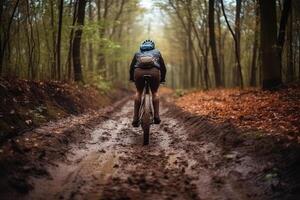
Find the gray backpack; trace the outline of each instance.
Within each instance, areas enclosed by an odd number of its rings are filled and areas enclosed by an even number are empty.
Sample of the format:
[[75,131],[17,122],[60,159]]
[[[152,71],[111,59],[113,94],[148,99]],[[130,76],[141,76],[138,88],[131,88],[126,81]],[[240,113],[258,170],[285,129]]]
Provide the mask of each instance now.
[[157,59],[154,55],[148,54],[142,54],[137,57],[137,67],[146,69],[147,68],[151,68],[155,66],[155,63]]

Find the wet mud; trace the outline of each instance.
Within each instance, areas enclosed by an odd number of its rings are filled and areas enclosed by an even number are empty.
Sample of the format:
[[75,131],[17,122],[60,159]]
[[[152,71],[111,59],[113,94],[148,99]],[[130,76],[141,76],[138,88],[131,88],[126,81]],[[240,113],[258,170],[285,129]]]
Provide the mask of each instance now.
[[[282,199],[281,196],[276,196],[271,188],[279,186],[276,177],[265,178],[268,174],[267,169],[272,168],[273,163],[259,159],[255,155],[247,152],[253,145],[231,135],[236,132],[229,127],[212,124],[204,118],[182,117],[183,113],[178,112],[170,103],[163,103],[161,111],[162,124],[151,126],[150,145],[142,146],[142,128],[131,128],[132,101],[127,101],[124,106],[110,115],[107,119],[96,126],[91,133],[91,137],[70,146],[69,150],[65,157],[47,166],[48,175],[31,179],[35,187],[26,195],[19,199],[205,199],[210,200],[240,199]],[[223,144],[226,139],[227,143]]]

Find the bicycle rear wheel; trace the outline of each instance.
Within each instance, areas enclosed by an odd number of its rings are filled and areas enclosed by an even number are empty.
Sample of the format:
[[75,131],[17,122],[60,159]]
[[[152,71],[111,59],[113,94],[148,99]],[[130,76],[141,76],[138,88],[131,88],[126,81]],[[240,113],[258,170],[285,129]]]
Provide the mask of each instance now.
[[150,124],[151,126],[151,112],[150,108],[151,104],[151,98],[149,94],[147,94],[145,95],[144,104],[144,112],[141,120],[141,124],[143,131],[143,143],[144,145],[148,145],[149,144]]

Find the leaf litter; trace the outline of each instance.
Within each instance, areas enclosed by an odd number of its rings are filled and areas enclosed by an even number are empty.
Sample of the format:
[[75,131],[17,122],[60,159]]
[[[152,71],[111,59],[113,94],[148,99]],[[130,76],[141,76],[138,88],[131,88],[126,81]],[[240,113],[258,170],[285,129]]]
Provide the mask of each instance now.
[[238,127],[244,130],[255,130],[264,133],[274,135],[280,135],[286,137],[290,140],[296,140],[300,144],[300,136],[299,132],[300,128],[300,88],[297,83],[286,88],[282,88],[276,91],[266,91],[251,88],[243,90],[237,89],[217,89],[209,91],[194,91],[180,97],[176,100],[176,105],[183,109],[183,110],[200,116],[204,116],[218,123],[229,121]]

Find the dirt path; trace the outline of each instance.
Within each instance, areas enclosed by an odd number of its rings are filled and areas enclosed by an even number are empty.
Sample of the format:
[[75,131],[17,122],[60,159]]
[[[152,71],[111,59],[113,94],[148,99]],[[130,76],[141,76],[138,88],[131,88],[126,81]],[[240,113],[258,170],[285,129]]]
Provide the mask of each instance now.
[[[29,193],[26,199],[242,199],[270,199],[262,184],[257,185],[256,181],[259,173],[263,171],[267,164],[255,160],[250,156],[238,151],[225,150],[215,143],[204,138],[193,140],[189,136],[192,129],[193,119],[188,125],[174,117],[174,111],[170,111],[170,106],[165,104],[161,111],[163,121],[161,125],[153,126],[149,146],[142,146],[142,133],[140,128],[136,129],[130,126],[132,111],[132,102],[128,101],[120,110],[116,112],[107,120],[98,125],[92,133],[91,139],[83,141],[78,145],[73,145],[65,160],[56,163],[48,167],[51,178],[42,178],[34,179],[34,190]],[[219,134],[220,129],[209,124],[204,119],[197,130],[201,134]]]

